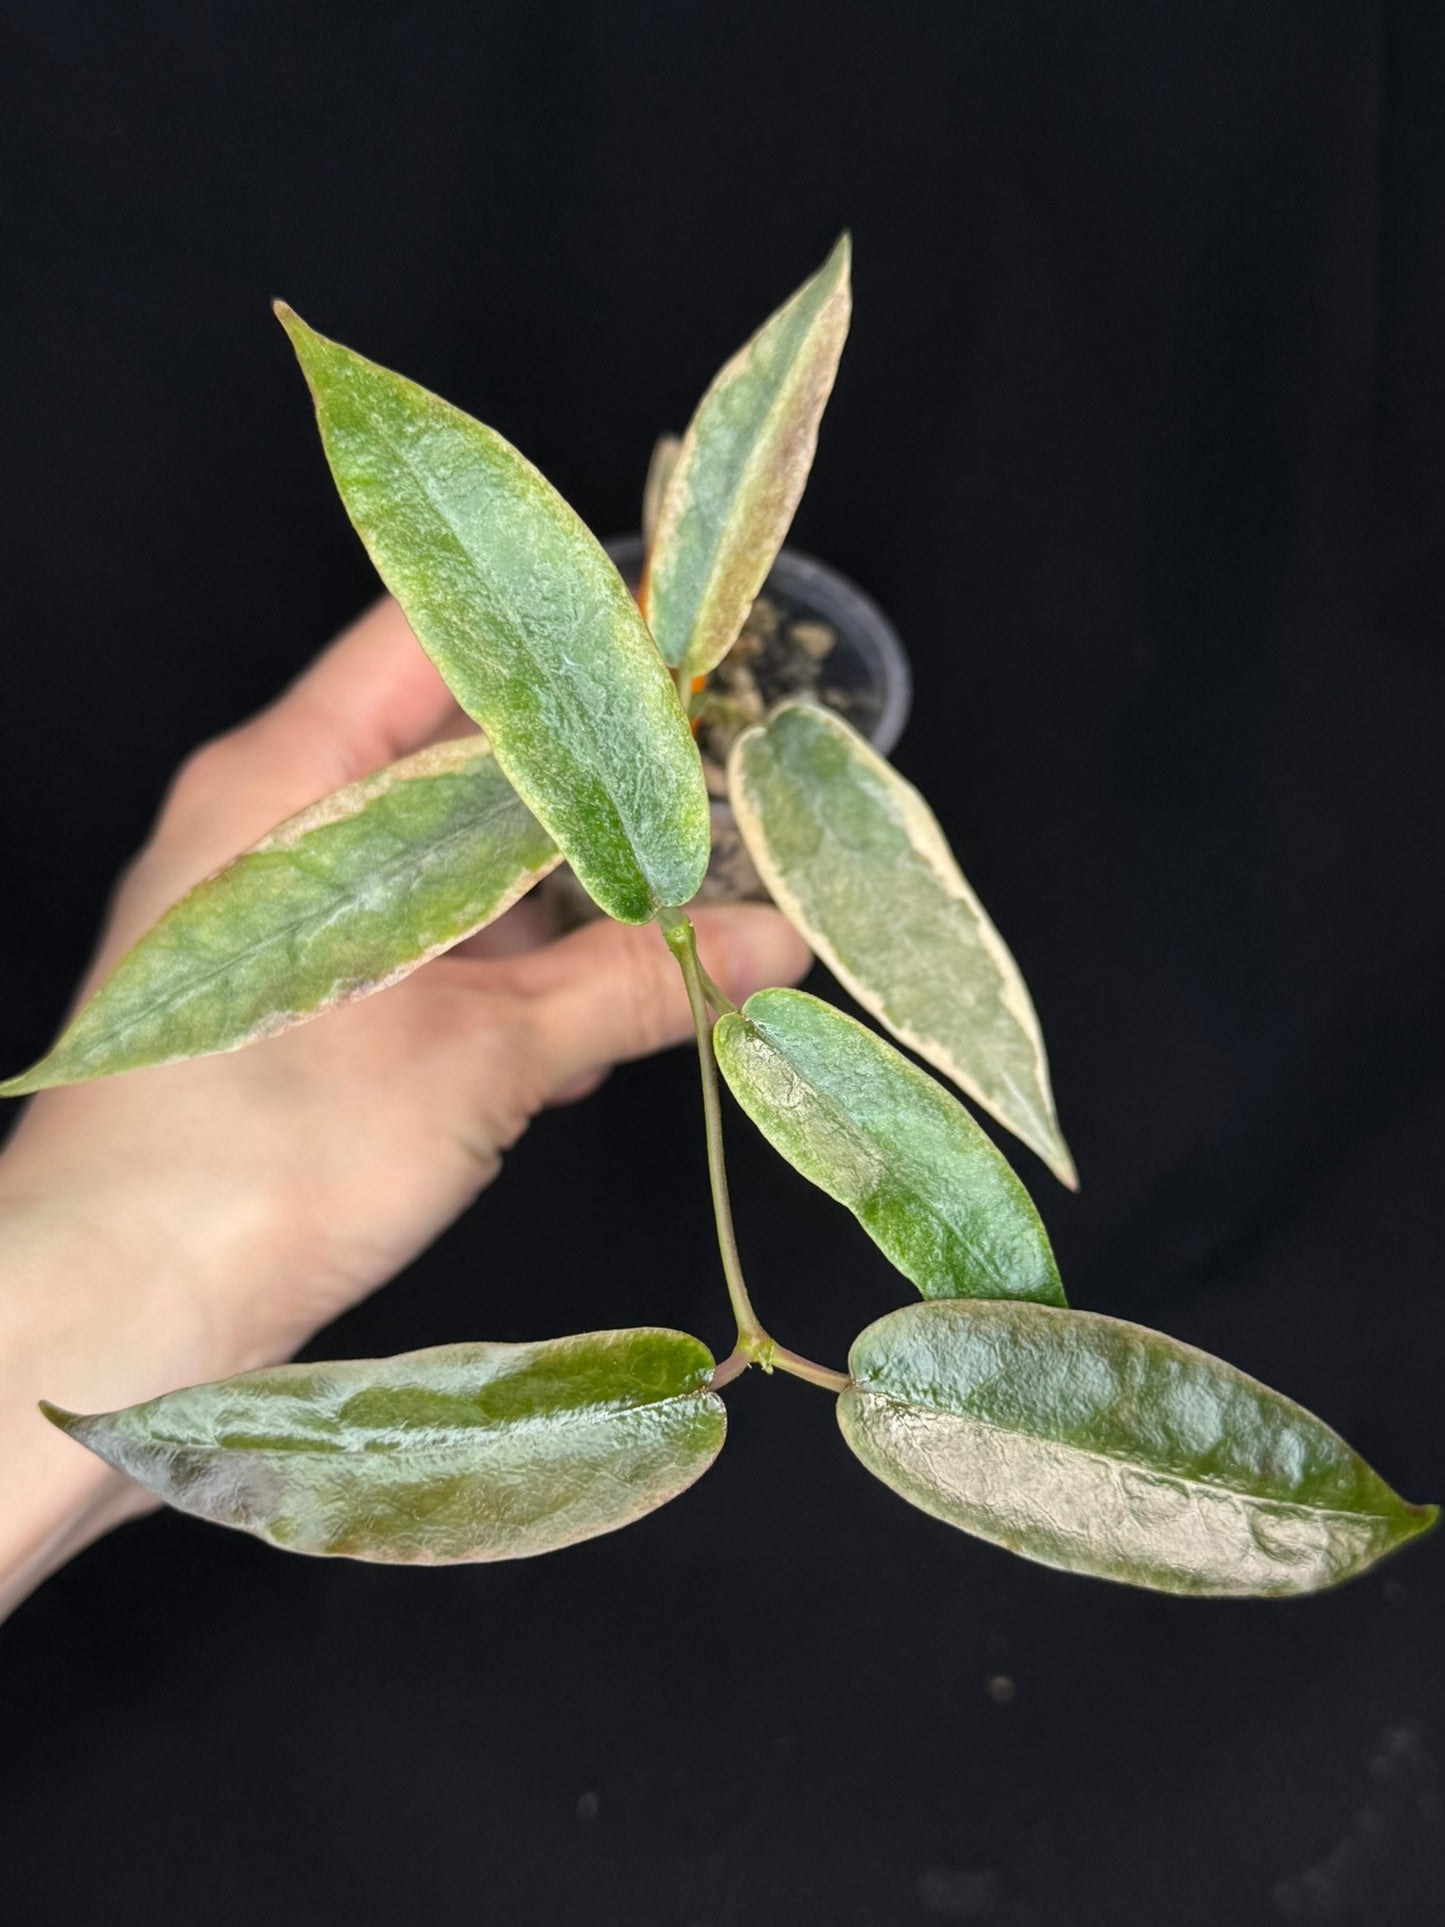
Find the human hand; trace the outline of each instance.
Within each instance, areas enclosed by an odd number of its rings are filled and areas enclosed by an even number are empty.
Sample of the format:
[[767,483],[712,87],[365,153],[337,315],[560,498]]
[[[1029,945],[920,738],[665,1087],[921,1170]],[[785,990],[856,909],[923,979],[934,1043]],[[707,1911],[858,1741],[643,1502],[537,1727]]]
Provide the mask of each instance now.
[[[600,921],[550,943],[537,904],[528,899],[500,922],[388,991],[244,1051],[47,1092],[32,1100],[0,1161],[0,1465],[25,1469],[26,1521],[0,1519],[0,1576],[29,1559],[28,1584],[57,1559],[36,1552],[36,1532],[60,1558],[76,1548],[77,1506],[96,1531],[145,1499],[45,1424],[34,1408],[42,1394],[76,1410],[106,1409],[289,1356],[311,1333],[401,1269],[470,1203],[539,1109],[590,1092],[615,1063],[647,1054],[692,1034],[683,984],[657,931]],[[174,781],[149,842],[121,881],[87,988],[187,889],[308,802],[467,724],[393,603],[383,600],[332,646],[272,708],[194,754]],[[706,967],[735,999],[802,974],[808,953],[781,916],[762,906],[739,906],[694,917]]]

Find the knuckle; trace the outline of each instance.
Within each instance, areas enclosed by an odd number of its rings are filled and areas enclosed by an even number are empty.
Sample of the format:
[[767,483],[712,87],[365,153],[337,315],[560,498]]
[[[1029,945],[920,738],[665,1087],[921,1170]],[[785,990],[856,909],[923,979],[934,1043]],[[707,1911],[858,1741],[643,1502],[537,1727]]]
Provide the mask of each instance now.
[[172,779],[162,805],[162,818],[168,817],[213,794],[215,790],[228,782],[233,771],[240,743],[240,731],[232,731],[211,739],[197,747],[183,760]]
[[111,920],[125,917],[133,903],[144,898],[148,892],[150,847],[149,843],[128,859],[118,872],[111,888],[108,906],[108,915]]
[[679,1029],[681,984],[671,958],[650,927],[629,929],[620,963],[622,993],[628,1001],[632,1032],[640,1052],[651,1053],[672,1042]]
[[495,1013],[488,1027],[487,1071],[483,1096],[490,1130],[499,1150],[510,1150],[551,1096],[544,1041],[534,1010],[520,1000]]

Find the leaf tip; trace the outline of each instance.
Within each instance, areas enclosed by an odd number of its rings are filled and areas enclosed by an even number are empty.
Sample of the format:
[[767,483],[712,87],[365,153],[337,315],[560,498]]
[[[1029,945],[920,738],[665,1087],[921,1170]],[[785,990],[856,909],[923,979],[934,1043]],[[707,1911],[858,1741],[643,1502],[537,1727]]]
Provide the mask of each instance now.
[[325,338],[312,329],[284,300],[276,299],[272,304],[273,312],[285,331],[309,381],[313,363],[318,353],[325,345]]
[[45,1087],[47,1081],[43,1074],[45,1059],[10,1078],[0,1082],[0,1098],[18,1098],[28,1096]]
[[125,1463],[113,1423],[116,1413],[85,1414],[72,1412],[43,1399],[37,1402],[39,1412],[48,1422],[112,1468],[144,1481],[144,1475]]
[[852,239],[850,231],[845,228],[839,235],[822,265],[809,283],[804,284],[821,290],[827,305],[835,306],[840,304],[845,313],[851,310],[852,293],[851,284]]
[[272,301],[272,311],[299,353],[301,344],[317,338],[314,332],[285,300],[279,298]]
[[1046,1111],[1037,1118],[1032,1131],[1011,1124],[1005,1119],[1000,1118],[1040,1159],[1055,1178],[1069,1191],[1077,1193],[1080,1187],[1077,1166],[1068,1145],[1059,1129],[1050,1102]]

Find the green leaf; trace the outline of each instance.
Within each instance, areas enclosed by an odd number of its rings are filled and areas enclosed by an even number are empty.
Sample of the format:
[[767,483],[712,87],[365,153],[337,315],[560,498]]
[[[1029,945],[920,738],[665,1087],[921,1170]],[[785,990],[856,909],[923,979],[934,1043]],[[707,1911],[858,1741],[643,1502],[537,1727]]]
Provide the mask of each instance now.
[[904,1044],[918,1052],[1038,1154],[1067,1186],[1076,1185],[1074,1165],[1057,1126],[1042,1036],[1026,986],[1002,939],[962,875],[932,812],[917,791],[836,714],[808,703],[789,702],[736,741],[729,763],[729,795],[743,838],[768,891],[843,985]]
[[661,501],[645,590],[645,611],[664,658],[690,676],[705,675],[731,648],[787,534],[812,465],[821,415],[833,385],[850,315],[850,242],[845,233],[824,264],[716,375],[688,427]]
[[694,896],[706,868],[710,817],[700,761],[672,682],[625,586],[595,538],[546,480],[501,436],[423,389],[311,331],[282,305],[280,314],[313,392],[323,442],[343,503],[378,569],[461,706],[488,731],[499,763],[524,801],[560,846],[586,890],[607,913],[624,922],[645,923],[661,905],[680,905]]
[[497,917],[562,859],[505,779],[484,739],[475,737],[427,749],[308,808],[184,897],[125,955],[38,1065],[0,1087],[5,1097],[241,1047],[388,986]]
[[642,1327],[525,1344],[459,1343],[377,1361],[286,1365],[176,1392],[114,1413],[81,1418],[44,1405],[46,1416],[110,1464],[176,1507],[296,1552],[396,1563],[444,1564],[522,1557],[545,1552],[624,1526],[678,1495],[707,1469],[722,1446],[727,1419],[721,1400],[708,1390],[714,1362],[700,1341],[674,1331]]
[[681,447],[681,439],[674,435],[663,435],[654,445],[645,482],[641,515],[641,527],[644,555],[650,552],[654,538],[662,499]]
[[925,1298],[1008,1297],[1062,1305],[1065,1299],[1047,1237],[1029,1195],[991,1141],[950,1093],[862,1025],[813,996],[788,988],[754,993],[740,1012],[722,1015],[712,1032],[718,1063],[736,1099],[777,1150],[804,1175],[854,1212],[868,1233]]
[[1349,1578],[1433,1524],[1437,1509],[1407,1505],[1320,1419],[1226,1363],[1150,1330],[1094,1314],[1009,1302],[940,1301],[898,1310],[863,1331],[849,1354],[854,1386],[841,1395],[837,1414],[846,1441],[868,1469],[908,1500],[943,1521],[1045,1564],[1172,1593],[1272,1596],[1313,1591]]

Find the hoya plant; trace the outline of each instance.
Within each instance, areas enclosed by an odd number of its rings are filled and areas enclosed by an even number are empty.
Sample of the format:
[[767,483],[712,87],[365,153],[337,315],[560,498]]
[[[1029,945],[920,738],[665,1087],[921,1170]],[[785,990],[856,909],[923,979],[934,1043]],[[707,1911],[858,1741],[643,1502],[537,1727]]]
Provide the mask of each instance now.
[[[1042,1563],[1171,1592],[1239,1595],[1306,1593],[1356,1574],[1430,1525],[1434,1510],[1404,1503],[1323,1421],[1226,1363],[1141,1326],[1068,1306],[1044,1226],[1020,1180],[961,1100],[890,1041],[814,995],[767,988],[736,1009],[701,967],[688,910],[708,870],[710,808],[697,736],[726,742],[726,797],[765,889],[862,1008],[1072,1186],[1075,1170],[1057,1121],[1040,1029],[1025,983],[922,798],[839,713],[797,698],[740,721],[724,675],[801,497],[850,318],[847,238],[713,379],[682,439],[660,443],[647,486],[645,562],[635,596],[578,516],[525,458],[489,427],[278,310],[313,394],[322,440],[345,509],[419,641],[480,733],[424,751],[316,803],[186,895],[132,948],[39,1063],[0,1088],[9,1096],[250,1045],[394,983],[498,917],[563,861],[601,914],[655,926],[684,977],[698,1044],[713,1213],[737,1343],[720,1364],[698,1338],[663,1328],[608,1330],[514,1345],[471,1340],[377,1361],[280,1365],[94,1416],[43,1408],[54,1424],[171,1504],[296,1552],[421,1564],[540,1554],[622,1526],[679,1495],[709,1467],[725,1441],[724,1387],[750,1366],[797,1375],[831,1395],[844,1440],[867,1470],[934,1517]],[[764,1326],[748,1292],[728,1200],[721,1085],[785,1160],[846,1208],[919,1295],[866,1328],[840,1370],[798,1356]]]

